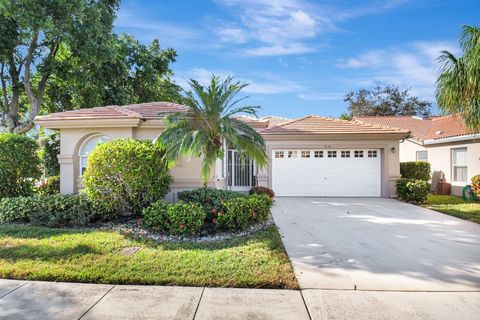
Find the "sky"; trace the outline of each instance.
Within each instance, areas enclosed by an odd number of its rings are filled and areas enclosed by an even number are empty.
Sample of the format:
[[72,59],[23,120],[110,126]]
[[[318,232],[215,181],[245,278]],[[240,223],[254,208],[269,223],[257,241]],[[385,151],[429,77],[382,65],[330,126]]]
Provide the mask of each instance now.
[[454,1],[432,0],[351,1],[283,0],[179,0],[143,1],[123,0],[115,25],[115,31],[131,33],[144,44],[158,37],[163,48],[173,47],[179,56],[171,67],[174,72],[173,81],[185,87],[189,78],[207,84],[212,74],[228,76],[250,84],[242,92],[249,97],[245,104],[261,106],[260,116],[273,115],[291,118],[313,114],[337,117],[348,109],[343,98],[349,91],[372,87],[376,82],[393,84],[433,103],[433,113],[437,112],[435,101],[435,82],[439,69],[437,58],[442,49],[460,54],[457,41],[462,24],[480,25],[480,0],[460,0]]

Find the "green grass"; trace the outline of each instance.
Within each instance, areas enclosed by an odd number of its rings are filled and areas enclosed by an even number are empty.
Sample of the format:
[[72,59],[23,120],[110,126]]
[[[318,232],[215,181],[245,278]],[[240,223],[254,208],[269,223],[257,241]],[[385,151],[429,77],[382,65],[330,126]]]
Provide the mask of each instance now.
[[[298,288],[291,265],[286,254],[279,234],[275,225],[248,237],[211,244],[179,243],[166,243],[160,244],[149,241],[137,240],[113,231],[75,230],[13,225],[2,225],[0,229],[0,278],[122,284],[144,284],[196,286],[243,287],[285,288]],[[124,256],[119,253],[124,247],[141,247],[133,256]]]
[[460,197],[444,195],[428,195],[427,201],[424,207],[437,211],[480,224],[480,203],[468,202],[465,201]]

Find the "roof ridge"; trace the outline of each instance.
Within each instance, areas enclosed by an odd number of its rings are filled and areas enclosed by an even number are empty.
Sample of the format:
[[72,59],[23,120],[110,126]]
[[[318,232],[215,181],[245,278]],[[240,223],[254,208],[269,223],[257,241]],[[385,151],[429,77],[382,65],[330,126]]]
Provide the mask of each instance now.
[[116,105],[112,106],[107,106],[120,112],[130,117],[134,117],[142,119],[143,117],[141,114],[135,111],[128,109],[128,106],[121,106]]
[[288,121],[284,122],[281,123],[276,125],[269,128],[266,128],[262,130],[260,131],[263,132],[271,130],[275,128],[281,127],[288,124],[294,123],[298,121],[303,120],[307,118],[312,117],[312,115],[309,115],[302,117]]

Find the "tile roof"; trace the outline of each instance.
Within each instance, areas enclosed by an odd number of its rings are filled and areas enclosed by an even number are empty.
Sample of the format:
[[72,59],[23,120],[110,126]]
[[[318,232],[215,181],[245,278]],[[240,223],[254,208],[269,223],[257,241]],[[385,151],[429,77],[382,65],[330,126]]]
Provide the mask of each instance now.
[[372,124],[361,123],[363,122],[342,120],[311,115],[301,118],[285,122],[273,127],[263,130],[261,134],[268,135],[284,135],[293,134],[300,135],[323,134],[383,134],[388,133],[407,134],[411,133],[407,130]]
[[189,110],[187,106],[182,105],[169,102],[152,102],[150,103],[134,104],[122,106],[111,106],[91,108],[68,111],[56,113],[52,113],[48,115],[37,117],[37,120],[47,121],[52,120],[86,119],[140,119],[144,120],[151,119],[159,119],[163,117],[165,113],[180,112]]
[[422,118],[409,116],[397,116],[375,117],[355,117],[354,119],[363,123],[368,123],[394,127],[404,129],[410,130],[413,138],[419,141],[430,140],[437,140],[445,138],[454,137],[471,134],[465,125],[461,116],[457,115],[449,115],[445,116],[435,116],[426,118]]
[[250,126],[258,131],[268,127],[270,121],[262,118],[256,118],[243,115],[239,115],[241,116],[236,116],[235,118],[244,122]]

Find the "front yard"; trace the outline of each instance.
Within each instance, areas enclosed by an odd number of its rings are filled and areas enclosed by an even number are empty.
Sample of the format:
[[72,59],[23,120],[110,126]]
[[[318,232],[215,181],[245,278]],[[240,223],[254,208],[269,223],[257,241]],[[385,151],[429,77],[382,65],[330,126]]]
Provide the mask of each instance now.
[[468,202],[464,201],[462,198],[454,196],[440,195],[428,195],[427,201],[425,207],[430,209],[454,216],[460,218],[476,223],[480,223],[480,203]]
[[[107,231],[72,229],[56,229],[19,225],[0,225],[0,278],[61,281],[126,284],[144,284],[196,286],[283,288],[293,289],[298,288],[292,269],[276,227],[272,226],[247,237],[222,242],[206,244],[190,243],[164,243],[160,244],[144,240],[136,240],[117,232]],[[122,249],[139,246],[139,250],[131,255],[122,254]]]

